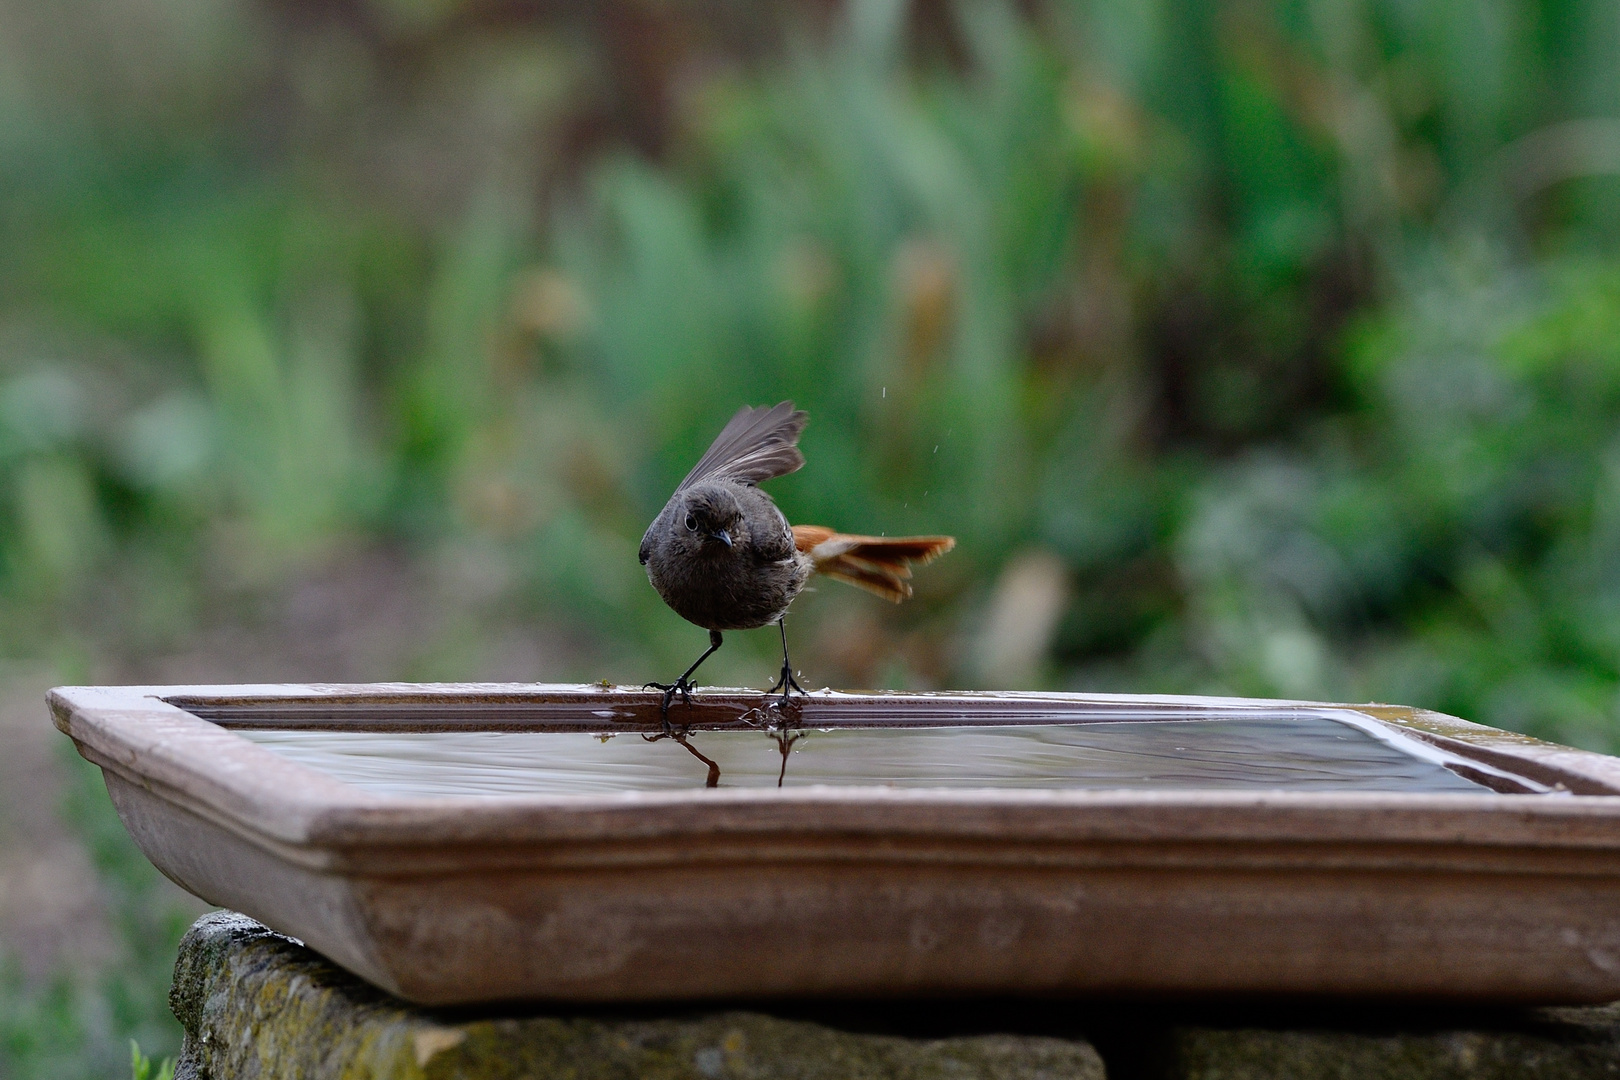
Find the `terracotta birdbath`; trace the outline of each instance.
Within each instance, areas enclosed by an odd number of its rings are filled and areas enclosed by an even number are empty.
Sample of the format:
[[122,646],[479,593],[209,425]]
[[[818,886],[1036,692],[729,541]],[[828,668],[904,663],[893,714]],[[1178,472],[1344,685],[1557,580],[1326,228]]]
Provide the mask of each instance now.
[[[54,721],[103,772],[118,813],[145,854],[182,888],[295,936],[368,981],[411,1001],[437,1005],[501,1000],[628,1001],[745,997],[970,994],[1305,994],[1590,1003],[1620,999],[1620,761],[1398,706],[1064,694],[812,694],[781,710],[755,691],[704,691],[671,712],[685,741],[660,739],[659,694],[602,685],[386,685],[350,686],[76,687],[50,693]],[[719,786],[705,788],[706,768],[689,749],[716,764]]]

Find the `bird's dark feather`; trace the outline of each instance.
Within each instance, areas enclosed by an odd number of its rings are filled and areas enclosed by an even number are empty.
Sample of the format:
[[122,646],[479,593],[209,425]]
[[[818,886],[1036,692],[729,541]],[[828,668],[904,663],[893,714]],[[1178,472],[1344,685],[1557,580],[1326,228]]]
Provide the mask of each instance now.
[[736,413],[697,463],[677,487],[678,492],[706,480],[728,480],[748,484],[755,484],[796,471],[804,465],[804,457],[795,445],[807,419],[806,412],[795,410],[792,401],[784,401],[773,407],[743,407]]

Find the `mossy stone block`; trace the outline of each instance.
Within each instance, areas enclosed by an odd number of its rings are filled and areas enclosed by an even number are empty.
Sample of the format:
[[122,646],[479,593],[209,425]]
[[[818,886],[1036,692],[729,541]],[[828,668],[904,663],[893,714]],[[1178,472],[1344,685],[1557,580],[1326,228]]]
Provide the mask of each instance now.
[[1600,1080],[1620,1080],[1620,1007],[1544,1009],[1504,1015],[1482,1013],[1479,1026],[1437,1029],[1419,1020],[1407,1031],[1307,1030],[1274,1030],[1255,1028],[1173,1027],[1164,1044],[1169,1061],[1159,1074],[1167,1080]]
[[356,980],[305,947],[239,914],[222,912],[200,918],[182,941],[170,1002],[186,1031],[179,1077],[195,1080],[593,1080],[936,1080],[1103,1080],[1103,1063],[1091,1046],[1079,1040],[1017,1035],[924,1039],[847,1032],[823,1025],[748,1012],[698,1013],[664,1017],[589,1015],[498,1015],[482,1018],[417,1010]]

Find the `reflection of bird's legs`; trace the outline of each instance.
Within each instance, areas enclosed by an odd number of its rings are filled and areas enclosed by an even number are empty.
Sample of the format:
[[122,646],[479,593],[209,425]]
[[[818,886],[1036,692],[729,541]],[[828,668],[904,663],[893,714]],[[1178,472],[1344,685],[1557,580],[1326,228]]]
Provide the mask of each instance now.
[[778,783],[779,788],[784,785],[785,773],[789,754],[794,743],[804,736],[801,732],[788,736],[785,724],[781,731],[771,732],[771,738],[777,743],[781,757],[781,766],[779,770]]
[[707,650],[695,660],[675,682],[670,684],[651,682],[644,684],[644,688],[656,688],[662,690],[661,717],[664,735],[673,735],[673,730],[668,717],[669,710],[675,696],[679,694],[684,704],[691,707],[691,692],[695,690],[697,685],[690,678],[700,665],[723,644],[722,634],[717,630],[709,630],[710,644]]
[[773,693],[780,690],[782,695],[780,705],[787,705],[790,690],[796,690],[803,695],[807,693],[796,681],[793,675],[785,632],[785,614],[778,622],[781,637],[783,653],[783,663],[779,679],[766,693]]
[[[721,772],[717,763],[703,754],[690,744],[687,733],[672,733],[672,737],[690,753],[707,766],[707,773],[705,786],[711,788],[717,787]],[[780,780],[778,786],[782,786]]]

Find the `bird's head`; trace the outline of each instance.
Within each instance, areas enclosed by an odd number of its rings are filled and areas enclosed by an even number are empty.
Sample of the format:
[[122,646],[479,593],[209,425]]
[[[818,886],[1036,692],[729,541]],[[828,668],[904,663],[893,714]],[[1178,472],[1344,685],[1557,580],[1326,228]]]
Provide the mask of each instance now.
[[683,546],[699,549],[709,554],[720,554],[732,550],[740,535],[741,509],[734,495],[720,485],[699,485],[687,492],[672,523],[672,529],[683,541]]

